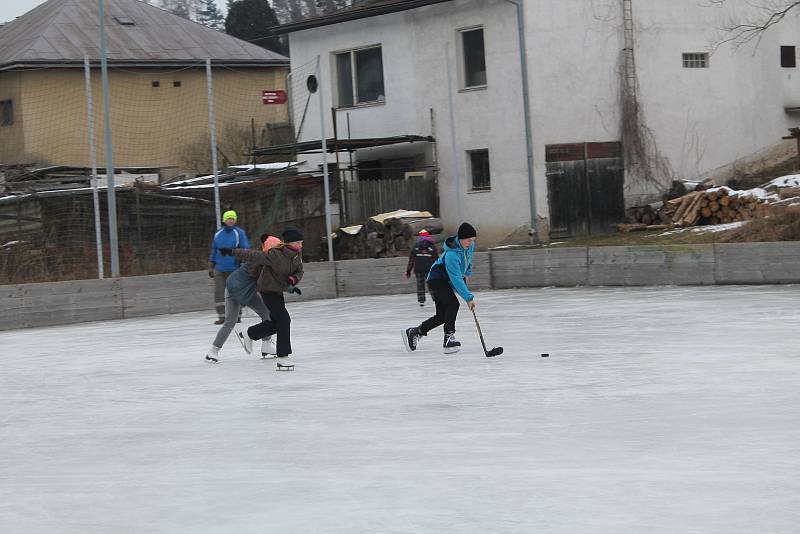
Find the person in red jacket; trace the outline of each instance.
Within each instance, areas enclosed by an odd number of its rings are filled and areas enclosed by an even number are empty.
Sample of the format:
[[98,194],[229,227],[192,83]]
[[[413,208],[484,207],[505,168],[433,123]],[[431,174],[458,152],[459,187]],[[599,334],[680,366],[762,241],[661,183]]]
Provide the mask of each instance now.
[[417,297],[420,307],[424,306],[426,299],[426,278],[431,267],[438,258],[438,252],[432,238],[427,230],[424,229],[419,232],[419,237],[415,245],[410,252],[408,264],[405,273],[405,278],[409,279],[412,269],[415,274],[417,286]]

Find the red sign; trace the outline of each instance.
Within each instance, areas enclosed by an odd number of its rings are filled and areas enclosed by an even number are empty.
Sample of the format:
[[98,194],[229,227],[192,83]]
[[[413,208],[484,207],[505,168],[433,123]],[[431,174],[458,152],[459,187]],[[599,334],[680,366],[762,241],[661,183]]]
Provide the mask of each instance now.
[[262,92],[262,100],[263,104],[267,105],[274,104],[285,104],[287,101],[287,95],[286,91],[282,90],[274,90],[272,91],[266,90]]

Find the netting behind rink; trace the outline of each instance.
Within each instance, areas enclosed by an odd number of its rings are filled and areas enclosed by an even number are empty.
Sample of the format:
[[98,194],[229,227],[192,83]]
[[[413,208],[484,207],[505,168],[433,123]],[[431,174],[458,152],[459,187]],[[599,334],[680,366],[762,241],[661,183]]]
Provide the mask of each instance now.
[[[101,74],[97,64],[92,64],[88,91],[84,69],[47,69],[13,72],[13,124],[0,127],[0,284],[93,278],[99,275],[92,173],[92,147],[94,143],[99,180],[98,208],[102,238],[103,272],[110,276],[110,260]],[[120,270],[122,277],[204,269],[216,224],[213,187],[164,188],[166,183],[212,174],[212,157],[208,99],[209,83],[204,62],[188,68],[162,69],[109,68],[111,123],[115,172]],[[302,131],[311,96],[305,81],[318,67],[315,62],[300,67],[288,77],[286,68],[242,68],[212,67],[212,81],[219,168],[223,175],[231,166],[294,160],[292,153],[270,159],[252,159],[251,148],[293,143]],[[237,209],[241,225],[255,244],[262,231],[279,231],[278,225],[286,224],[287,172],[280,178],[263,181],[263,186],[235,193],[236,187],[220,186],[221,210]],[[264,102],[264,92],[288,91],[290,101],[276,104]],[[296,210],[290,217],[302,228],[304,215]],[[0,98],[5,89],[0,80]]]

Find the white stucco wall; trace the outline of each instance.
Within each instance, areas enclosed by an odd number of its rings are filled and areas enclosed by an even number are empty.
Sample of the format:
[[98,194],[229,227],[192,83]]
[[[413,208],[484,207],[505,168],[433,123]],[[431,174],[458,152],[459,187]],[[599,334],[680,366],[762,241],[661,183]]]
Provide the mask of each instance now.
[[635,6],[637,64],[644,115],[658,142],[660,151],[668,158],[675,177],[691,179],[710,174],[716,169],[741,158],[745,158],[768,146],[778,143],[789,127],[798,125],[798,117],[785,112],[784,105],[791,100],[800,74],[799,69],[785,69],[780,67],[780,45],[800,45],[800,23],[796,17],[791,17],[762,36],[761,42],[738,47],[725,43],[712,52],[708,69],[687,69],[682,67],[682,52],[707,52],[725,35],[720,30],[735,21],[755,21],[754,14],[741,9],[743,3],[732,0],[726,9],[710,8],[697,2],[684,1]]
[[[530,221],[530,209],[515,8],[504,0],[456,0],[432,6],[292,33],[291,54],[293,69],[322,55],[323,88],[328,107],[332,101],[331,64],[333,52],[377,44],[382,46],[386,103],[338,111],[341,138],[348,113],[352,137],[373,137],[409,134],[436,136],[442,217],[451,229],[464,219],[478,226],[484,244],[496,241]],[[798,119],[784,111],[788,91],[800,90],[800,69],[780,69],[778,46],[798,44],[798,18],[788,20],[764,37],[758,49],[722,47],[712,56],[710,69],[683,69],[680,54],[709,50],[725,20],[735,16],[739,0],[732,0],[729,10],[705,7],[696,0],[650,1],[634,0],[639,95],[646,122],[676,178],[695,178],[777,142]],[[621,53],[623,46],[622,0],[525,0],[526,30],[538,215],[548,217],[544,151],[547,144],[620,140]],[[484,27],[488,86],[482,90],[460,91],[458,29],[479,25]],[[492,186],[491,192],[469,193],[466,150],[489,148]],[[314,98],[301,139],[319,138],[318,109]],[[328,135],[332,135],[328,110]]]

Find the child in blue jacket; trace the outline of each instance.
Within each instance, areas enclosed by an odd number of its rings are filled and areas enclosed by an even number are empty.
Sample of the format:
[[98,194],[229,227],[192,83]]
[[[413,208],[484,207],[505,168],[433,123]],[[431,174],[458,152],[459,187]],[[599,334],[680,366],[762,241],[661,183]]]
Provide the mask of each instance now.
[[476,305],[474,298],[467,285],[466,278],[472,275],[472,260],[475,247],[476,231],[474,227],[465,221],[459,228],[457,234],[446,239],[442,254],[433,265],[428,274],[427,283],[436,307],[436,314],[418,326],[406,329],[401,332],[406,349],[410,352],[416,350],[420,337],[425,336],[434,328],[444,324],[444,333],[443,350],[445,354],[459,352],[461,344],[454,338],[456,317],[460,306],[456,293],[462,297],[470,310],[474,310]]

